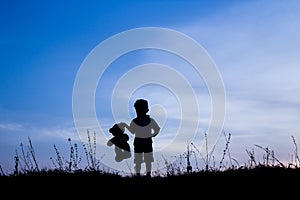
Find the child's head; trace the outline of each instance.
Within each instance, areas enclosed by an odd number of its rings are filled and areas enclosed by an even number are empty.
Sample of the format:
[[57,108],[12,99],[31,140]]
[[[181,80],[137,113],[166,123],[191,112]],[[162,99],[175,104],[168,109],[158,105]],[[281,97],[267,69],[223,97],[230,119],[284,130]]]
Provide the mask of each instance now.
[[149,111],[148,104],[147,100],[143,99],[139,99],[135,101],[134,106],[135,109],[137,114],[139,115],[140,114],[145,114]]
[[125,130],[125,128],[124,127],[120,127],[118,124],[114,124],[113,127],[112,126],[109,130],[110,134],[111,132],[113,136],[119,136],[123,134]]

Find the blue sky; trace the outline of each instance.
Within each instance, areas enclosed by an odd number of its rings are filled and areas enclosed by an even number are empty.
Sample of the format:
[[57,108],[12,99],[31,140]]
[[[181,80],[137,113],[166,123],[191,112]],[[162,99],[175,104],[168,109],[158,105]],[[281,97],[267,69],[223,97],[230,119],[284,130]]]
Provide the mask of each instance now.
[[[77,142],[81,141],[73,123],[72,98],[73,86],[82,63],[92,50],[103,41],[116,34],[131,29],[143,27],[159,27],[173,29],[187,35],[203,46],[214,61],[222,77],[226,94],[226,115],[224,125],[225,132],[232,134],[230,148],[233,156],[242,163],[248,159],[245,149],[255,149],[254,143],[272,148],[282,160],[289,161],[294,149],[291,135],[300,142],[300,95],[299,65],[300,43],[299,35],[300,27],[299,1],[266,0],[262,1],[176,1],[75,1],[53,1],[49,2],[31,1],[1,1],[0,6],[0,78],[1,82],[0,87],[0,164],[5,171],[13,170],[15,150],[19,148],[20,143],[27,143],[27,137],[31,138],[41,165],[48,167],[52,166],[49,158],[55,156],[53,144],[57,145],[66,156],[68,155],[68,137]],[[107,69],[100,81],[95,95],[97,115],[106,137],[111,137],[106,131],[114,122],[111,105],[112,92],[118,80],[135,66],[151,62],[161,63],[173,67],[190,81],[192,86],[202,91],[197,97],[201,113],[198,140],[195,144],[202,144],[203,134],[207,128],[211,115],[209,94],[202,79],[196,76],[192,69],[186,63],[174,56],[160,51],[146,50],[142,52],[133,52],[122,56]],[[158,149],[170,138],[180,122],[179,104],[170,91],[155,85],[148,85],[135,92],[129,99],[131,103],[136,98],[141,96],[149,99],[153,109],[151,113],[164,125],[162,133],[155,141]],[[110,163],[113,150],[106,147],[99,147],[107,154],[105,162]],[[216,149],[216,154],[224,149],[224,141],[221,136]],[[128,106],[130,116],[135,116],[130,103]]]

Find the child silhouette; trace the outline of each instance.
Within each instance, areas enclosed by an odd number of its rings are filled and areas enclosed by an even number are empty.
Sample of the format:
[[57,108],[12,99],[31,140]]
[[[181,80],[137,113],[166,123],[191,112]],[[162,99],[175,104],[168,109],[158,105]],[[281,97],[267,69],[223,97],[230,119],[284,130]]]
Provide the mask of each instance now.
[[113,127],[110,128],[109,131],[114,137],[110,139],[107,143],[108,147],[109,146],[115,145],[115,158],[116,162],[120,162],[123,160],[131,157],[131,153],[129,144],[127,142],[129,139],[128,135],[125,132],[124,134],[125,128],[120,126],[118,125],[120,124],[114,124]]
[[140,177],[141,163],[145,162],[147,174],[146,177],[151,177],[152,162],[154,162],[153,153],[153,148],[152,144],[153,142],[152,137],[154,137],[158,134],[160,130],[159,126],[154,119],[150,117],[147,113],[149,110],[148,105],[148,101],[144,99],[139,99],[135,101],[134,106],[136,113],[136,117],[131,122],[129,126],[125,123],[121,123],[121,127],[126,127],[131,133],[135,135],[134,140],[134,159],[136,175]]

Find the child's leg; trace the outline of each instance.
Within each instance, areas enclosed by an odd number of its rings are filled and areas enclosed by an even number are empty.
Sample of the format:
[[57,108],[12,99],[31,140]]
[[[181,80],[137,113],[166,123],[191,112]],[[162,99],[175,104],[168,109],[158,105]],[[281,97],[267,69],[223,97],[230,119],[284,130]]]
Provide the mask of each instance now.
[[151,175],[152,163],[150,162],[151,163],[147,162],[146,161],[146,166],[147,176],[150,177]]
[[142,160],[142,155],[144,154],[140,153],[135,153],[134,156],[135,156],[134,159],[135,167],[136,175],[138,176],[140,175]]
[[141,167],[141,163],[136,163],[135,166],[136,175],[139,176],[140,176]]
[[144,154],[145,165],[146,163],[146,168],[147,176],[149,177],[151,176],[152,164],[153,160],[154,162],[153,153],[154,152],[149,152],[147,153]]

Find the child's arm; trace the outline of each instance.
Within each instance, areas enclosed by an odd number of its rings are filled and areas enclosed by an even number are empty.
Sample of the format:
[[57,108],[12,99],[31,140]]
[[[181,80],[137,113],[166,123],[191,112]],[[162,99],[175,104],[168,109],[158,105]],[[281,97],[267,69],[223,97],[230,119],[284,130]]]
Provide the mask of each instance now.
[[151,127],[153,131],[152,136],[153,137],[154,137],[160,132],[160,128],[156,121],[153,119],[151,119],[151,123],[152,127]]
[[128,125],[124,122],[122,122],[118,124],[120,127],[125,128],[131,132],[133,135],[134,133],[134,131],[132,127]]

